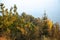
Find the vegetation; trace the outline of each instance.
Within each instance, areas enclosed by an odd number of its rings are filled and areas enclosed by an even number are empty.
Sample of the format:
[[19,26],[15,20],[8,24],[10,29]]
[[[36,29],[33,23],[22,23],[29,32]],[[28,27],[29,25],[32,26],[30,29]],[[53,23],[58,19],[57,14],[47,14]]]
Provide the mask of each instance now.
[[15,4],[13,8],[12,6],[8,12],[8,9],[3,9],[6,8],[3,6],[5,5],[1,3],[0,5],[1,9],[0,7],[1,11],[0,12],[2,15],[0,15],[0,37],[4,36],[4,38],[5,36],[7,40],[60,40],[60,31],[59,26],[60,28],[59,23],[54,23],[50,20],[47,18],[46,13],[44,13],[44,17],[42,18],[36,18],[31,15],[29,15],[24,12],[20,15],[18,14],[16,5]]

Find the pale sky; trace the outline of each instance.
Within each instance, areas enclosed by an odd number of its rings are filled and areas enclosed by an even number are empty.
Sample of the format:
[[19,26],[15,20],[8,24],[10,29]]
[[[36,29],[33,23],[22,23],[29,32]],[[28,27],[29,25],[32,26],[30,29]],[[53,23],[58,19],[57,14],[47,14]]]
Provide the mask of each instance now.
[[44,13],[44,10],[46,10],[46,14],[48,15],[49,19],[53,20],[55,22],[60,22],[60,0],[0,0],[0,3],[4,3],[7,9],[8,7],[8,9],[12,6],[13,7],[15,3],[17,5],[18,9],[19,10],[17,10],[20,15],[22,12],[26,12],[26,13],[34,16],[35,17],[42,17]]

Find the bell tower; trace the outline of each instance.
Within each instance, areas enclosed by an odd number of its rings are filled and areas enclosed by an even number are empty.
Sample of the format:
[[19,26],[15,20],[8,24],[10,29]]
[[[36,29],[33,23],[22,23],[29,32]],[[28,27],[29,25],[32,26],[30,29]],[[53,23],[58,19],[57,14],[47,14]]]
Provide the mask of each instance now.
[[47,20],[46,10],[44,10],[44,13],[43,20]]

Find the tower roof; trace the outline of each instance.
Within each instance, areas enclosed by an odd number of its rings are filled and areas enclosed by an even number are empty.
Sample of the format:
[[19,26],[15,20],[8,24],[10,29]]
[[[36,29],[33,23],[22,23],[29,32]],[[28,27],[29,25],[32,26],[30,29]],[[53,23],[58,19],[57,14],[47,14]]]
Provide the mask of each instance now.
[[46,10],[44,10],[44,13],[43,20],[46,20],[47,19]]

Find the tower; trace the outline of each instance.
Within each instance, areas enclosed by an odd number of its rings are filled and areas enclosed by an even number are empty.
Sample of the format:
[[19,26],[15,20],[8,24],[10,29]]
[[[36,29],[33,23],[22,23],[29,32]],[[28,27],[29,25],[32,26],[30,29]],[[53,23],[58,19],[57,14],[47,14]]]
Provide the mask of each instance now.
[[45,35],[49,35],[50,32],[52,27],[52,21],[49,19],[48,18],[46,14],[46,11],[44,11],[43,22],[44,26],[43,27],[43,31]]
[[44,13],[43,20],[47,20],[46,10],[44,10]]

